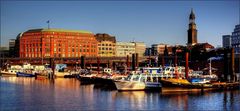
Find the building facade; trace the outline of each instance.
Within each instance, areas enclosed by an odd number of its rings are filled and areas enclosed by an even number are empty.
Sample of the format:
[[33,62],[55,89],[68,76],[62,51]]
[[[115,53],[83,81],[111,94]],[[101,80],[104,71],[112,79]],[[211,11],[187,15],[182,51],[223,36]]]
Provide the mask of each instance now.
[[164,54],[165,46],[166,46],[168,50],[168,54],[172,54],[172,46],[167,44],[163,44],[161,43],[159,44],[153,44],[152,47],[152,54],[153,56],[162,55]]
[[15,44],[15,39],[9,39],[9,56],[12,57],[16,57]]
[[102,34],[96,34],[95,36],[98,42],[98,56],[101,57],[112,57],[116,56],[116,48],[115,50],[116,44],[116,40],[115,36],[110,36],[109,34],[105,34],[106,33]]
[[231,44],[234,49],[235,54],[239,54],[240,52],[240,24],[239,24],[237,25],[236,25],[233,32],[232,33],[231,40]]
[[123,57],[129,55],[130,56],[135,53],[135,43],[129,42],[116,42],[116,56],[119,57]]
[[45,57],[43,58],[53,57],[57,57],[55,58],[61,57],[72,58],[70,57],[91,56],[97,56],[98,52],[97,45],[97,41],[95,38],[93,33],[88,31],[76,30],[53,29],[52,29],[33,29],[25,32],[21,35],[20,40],[20,57],[25,58],[40,58]]
[[[0,58],[5,59],[3,58],[8,58],[9,56],[9,47],[0,46]],[[0,65],[2,65],[1,63]]]
[[22,36],[23,32],[21,33],[19,33],[16,38],[15,43],[15,48],[14,46],[15,53],[16,51],[15,57],[20,57],[20,37]]
[[223,35],[222,38],[222,45],[224,48],[231,47],[231,35]]
[[198,43],[197,40],[197,31],[195,21],[195,15],[192,9],[189,17],[189,23],[188,36],[188,40],[187,45],[189,46],[194,45]]
[[146,46],[144,42],[133,42],[135,45],[135,53],[138,53],[138,56],[141,57],[145,55],[144,52],[145,54]]

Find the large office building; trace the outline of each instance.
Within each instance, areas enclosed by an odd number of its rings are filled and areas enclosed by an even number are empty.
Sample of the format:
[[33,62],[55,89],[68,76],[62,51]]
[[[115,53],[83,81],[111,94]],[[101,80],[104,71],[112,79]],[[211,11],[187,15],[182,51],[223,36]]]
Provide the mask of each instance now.
[[222,38],[222,45],[224,48],[231,47],[231,35],[223,35]]
[[102,34],[99,33],[95,35],[96,38],[98,42],[98,56],[101,57],[112,57],[116,55],[116,50],[115,48],[116,44],[116,40],[115,36],[111,36],[108,34],[104,34],[106,33]]
[[123,57],[129,55],[130,56],[136,52],[135,49],[135,43],[131,42],[116,42],[116,56],[121,57]]
[[69,58],[73,58],[83,56],[97,56],[98,52],[97,47],[97,41],[92,32],[79,30],[74,30],[54,29],[33,29],[25,32],[20,36],[20,57],[25,58],[40,58],[44,57],[45,58],[52,57],[59,58],[57,57]]
[[231,40],[231,44],[234,49],[235,54],[239,54],[240,52],[240,24],[239,24],[237,25],[236,25],[233,32],[232,33]]

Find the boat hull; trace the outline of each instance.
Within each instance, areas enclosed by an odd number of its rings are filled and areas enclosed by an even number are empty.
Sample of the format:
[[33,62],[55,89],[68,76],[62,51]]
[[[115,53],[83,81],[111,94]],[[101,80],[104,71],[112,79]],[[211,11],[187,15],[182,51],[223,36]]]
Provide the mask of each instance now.
[[116,81],[114,82],[118,91],[129,91],[144,90],[161,90],[161,84],[159,83],[147,83],[143,82],[131,81]]
[[17,72],[16,75],[18,77],[35,77],[37,75],[33,74],[25,73],[21,72]]

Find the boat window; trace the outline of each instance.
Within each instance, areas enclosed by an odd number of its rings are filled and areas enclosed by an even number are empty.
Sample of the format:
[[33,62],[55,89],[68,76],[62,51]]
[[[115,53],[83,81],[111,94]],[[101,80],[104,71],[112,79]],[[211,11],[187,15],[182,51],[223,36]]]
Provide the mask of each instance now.
[[139,76],[138,74],[133,76],[133,81],[138,81],[139,79],[140,74]]
[[140,79],[141,82],[145,82],[146,80],[146,76],[142,75],[142,77]]
[[153,77],[153,82],[157,82],[157,77]]
[[151,80],[151,78],[149,77],[147,77],[147,82],[150,82]]
[[171,68],[167,67],[166,70],[167,71]]
[[131,74],[127,76],[126,80],[130,80],[132,76],[132,74]]
[[161,77],[158,77],[158,81],[162,80],[161,79]]

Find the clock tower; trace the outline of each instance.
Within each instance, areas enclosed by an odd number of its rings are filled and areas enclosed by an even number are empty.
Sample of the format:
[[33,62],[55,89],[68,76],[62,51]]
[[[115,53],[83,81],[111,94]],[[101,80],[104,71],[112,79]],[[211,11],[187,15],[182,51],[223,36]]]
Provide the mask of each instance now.
[[189,18],[189,23],[188,36],[188,40],[187,45],[189,46],[197,44],[197,31],[195,21],[195,15],[193,11],[193,9],[191,9],[191,12]]

